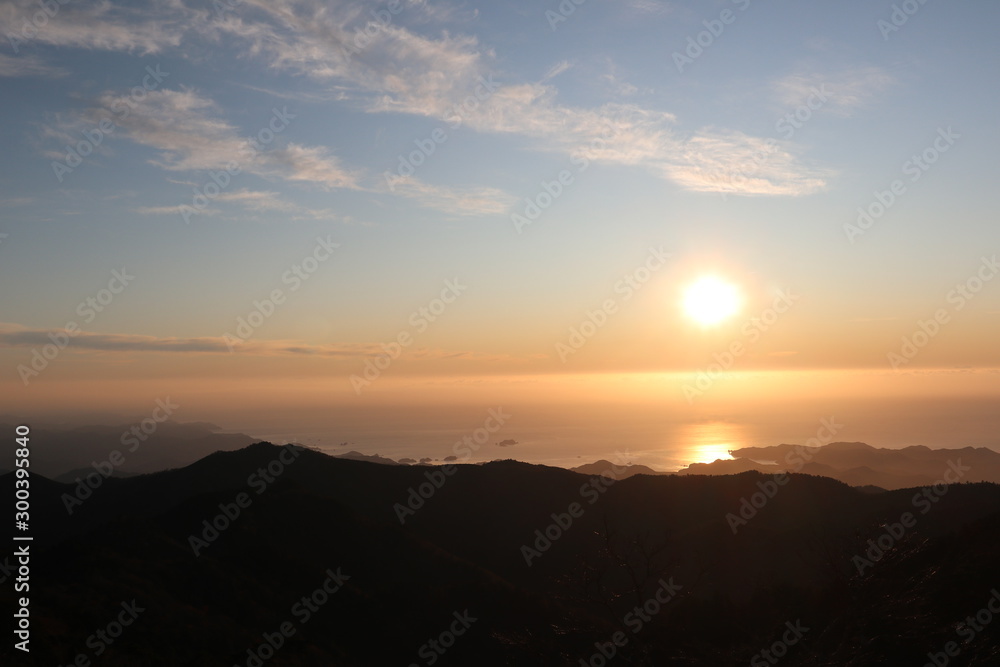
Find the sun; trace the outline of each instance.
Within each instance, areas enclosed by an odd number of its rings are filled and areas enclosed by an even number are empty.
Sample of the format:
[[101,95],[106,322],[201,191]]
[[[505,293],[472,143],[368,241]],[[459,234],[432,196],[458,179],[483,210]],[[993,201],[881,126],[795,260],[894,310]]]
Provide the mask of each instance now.
[[740,308],[740,298],[738,288],[714,276],[704,276],[685,290],[683,303],[685,314],[700,324],[708,326],[718,324],[737,313]]

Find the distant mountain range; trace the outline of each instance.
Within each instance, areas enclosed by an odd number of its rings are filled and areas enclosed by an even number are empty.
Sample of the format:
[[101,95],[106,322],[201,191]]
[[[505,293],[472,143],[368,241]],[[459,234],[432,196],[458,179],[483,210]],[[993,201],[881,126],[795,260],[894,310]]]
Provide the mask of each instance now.
[[[14,661],[10,638],[0,646],[0,664],[70,664],[82,653],[99,665],[567,665],[771,665],[762,652],[788,666],[921,665],[955,641],[956,665],[1000,665],[1000,617],[992,624],[974,620],[1000,585],[1000,486],[982,482],[869,494],[829,478],[796,473],[781,482],[755,471],[723,476],[637,474],[621,480],[511,461],[447,468],[377,464],[262,443],[213,454],[183,468],[104,482],[68,513],[67,503],[80,489],[35,476],[31,478],[33,652]],[[134,602],[143,612],[99,657],[92,638]],[[0,551],[0,578],[12,579],[10,551]],[[13,610],[17,594],[7,585],[0,587],[0,603]],[[13,498],[14,474],[0,478],[0,494]]]
[[[31,469],[52,479],[62,478],[69,474],[87,474],[94,471],[93,464],[110,464],[116,475],[154,472],[187,465],[213,452],[240,449],[255,441],[245,434],[219,433],[221,427],[205,422],[181,423],[169,420],[158,423],[148,420],[140,423],[113,425],[90,425],[64,429],[37,427],[31,428]],[[0,424],[0,432],[13,433],[15,428],[11,425]],[[112,458],[116,450],[120,456]]]
[[570,470],[587,475],[598,475],[618,480],[625,479],[632,476],[640,474],[647,475],[663,475],[668,473],[657,471],[647,466],[635,464],[616,464],[607,460],[602,459],[595,462],[575,467]]
[[946,473],[959,463],[969,469],[963,473],[963,481],[1000,483],[1000,453],[987,448],[933,449],[923,446],[913,446],[900,449],[878,449],[859,442],[838,442],[819,447],[807,447],[784,444],[775,446],[742,448],[731,452],[733,460],[718,460],[712,463],[694,463],[677,474],[735,474],[753,470],[764,473],[797,472],[834,478],[852,486],[875,486],[887,489],[911,488],[934,484],[943,479]]
[[[579,473],[623,479],[636,475],[729,475],[752,471],[770,474],[789,472],[817,475],[839,480],[851,486],[887,489],[919,487],[937,482],[954,461],[971,468],[963,481],[1000,483],[1000,453],[986,448],[938,449],[916,446],[899,449],[879,449],[863,443],[836,442],[818,448],[784,444],[778,446],[741,448],[731,452],[733,458],[709,463],[693,463],[674,474],[635,464],[618,466],[604,459],[572,468]],[[38,428],[32,430],[32,470],[57,481],[72,482],[93,473],[95,464],[107,470],[111,462],[111,476],[119,477],[159,471],[188,465],[214,452],[240,449],[255,441],[251,436],[238,433],[220,433],[221,427],[206,422],[180,423],[169,420],[158,424],[149,434],[131,424],[112,426],[84,426],[62,430]],[[391,465],[426,465],[433,462],[430,458],[396,460],[376,454],[349,451],[335,456],[342,458]],[[0,424],[0,430],[13,431],[13,426]],[[512,439],[497,444],[501,446],[516,444]],[[112,454],[117,451],[121,457],[112,462]],[[456,457],[448,457],[445,462],[455,461]]]

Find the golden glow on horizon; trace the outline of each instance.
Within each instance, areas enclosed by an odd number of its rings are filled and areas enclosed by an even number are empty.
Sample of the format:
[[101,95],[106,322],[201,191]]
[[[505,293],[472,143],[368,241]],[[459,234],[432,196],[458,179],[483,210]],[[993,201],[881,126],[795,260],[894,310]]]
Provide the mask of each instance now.
[[732,458],[728,451],[741,448],[745,446],[743,439],[744,434],[741,425],[725,422],[711,422],[707,423],[690,424],[684,427],[684,435],[685,441],[679,444],[687,463],[710,463],[720,459],[726,460]]
[[686,314],[701,325],[709,326],[718,324],[737,313],[740,308],[740,297],[736,287],[714,276],[704,276],[685,290],[683,306]]

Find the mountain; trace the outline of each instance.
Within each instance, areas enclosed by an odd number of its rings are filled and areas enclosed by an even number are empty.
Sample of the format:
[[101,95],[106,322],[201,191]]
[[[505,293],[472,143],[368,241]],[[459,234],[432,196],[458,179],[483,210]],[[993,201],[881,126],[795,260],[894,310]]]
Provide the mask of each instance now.
[[[753,471],[732,475],[635,475],[623,480],[510,461],[448,467],[391,466],[327,456],[315,451],[258,443],[236,451],[217,452],[183,468],[123,479],[108,478],[69,514],[65,499],[79,490],[35,475],[31,479],[32,560],[31,571],[32,653],[12,663],[10,641],[0,646],[2,664],[69,664],[81,653],[102,665],[347,665],[552,665],[611,664],[654,665],[770,664],[762,657],[797,627],[794,646],[780,646],[782,666],[920,664],[961,636],[962,620],[990,602],[1000,555],[1000,485],[981,483],[869,493],[828,478],[795,473],[782,482]],[[983,625],[951,664],[994,665],[1000,656],[1000,623]],[[114,621],[133,600],[142,613],[99,657],[88,638]],[[9,576],[13,558],[0,551],[0,576]],[[13,495],[14,475],[0,477],[1,494]],[[14,609],[14,591],[3,585],[0,602]]]
[[[118,475],[144,473],[185,466],[219,450],[233,450],[245,447],[254,441],[250,436],[236,433],[218,433],[221,427],[205,422],[182,423],[169,420],[158,422],[151,418],[137,423],[116,425],[89,425],[63,429],[35,427],[31,431],[31,467],[33,471],[53,479],[73,473],[73,477],[95,472],[94,465],[109,467]],[[0,425],[4,432],[13,432],[14,426]]]
[[838,442],[819,447],[808,447],[784,444],[770,447],[749,447],[731,451],[732,460],[718,460],[712,463],[695,463],[678,472],[678,474],[731,474],[752,470],[768,474],[784,472],[797,472],[831,477],[853,486],[877,486],[887,489],[901,489],[935,484],[959,464],[968,468],[963,474],[962,481],[1000,483],[1000,453],[987,448],[933,449],[922,446],[913,446],[900,449],[878,449],[864,443]]
[[351,450],[353,451],[338,455],[335,458],[363,461],[368,461],[374,463],[386,465],[405,465],[405,463],[399,462],[389,458],[381,456],[377,454],[373,455],[367,455]]
[[607,460],[602,459],[592,463],[571,468],[572,471],[587,475],[598,475],[618,480],[625,479],[637,474],[656,475],[669,474],[657,471],[647,466],[634,464],[626,465],[617,465]]
[[[85,478],[89,475],[93,475],[96,471],[94,467],[87,467],[68,471],[53,478],[53,481],[69,484],[74,484],[80,478]],[[131,473],[125,472],[119,469],[113,469],[110,476],[118,478],[124,478],[134,476],[140,473]]]

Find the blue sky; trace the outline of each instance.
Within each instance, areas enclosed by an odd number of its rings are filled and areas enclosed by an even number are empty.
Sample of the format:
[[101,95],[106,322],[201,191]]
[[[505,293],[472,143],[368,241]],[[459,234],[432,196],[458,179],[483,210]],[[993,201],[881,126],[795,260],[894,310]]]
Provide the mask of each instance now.
[[[947,325],[909,366],[995,368],[1000,285],[987,282],[961,312],[951,310],[948,291],[971,278],[1000,245],[993,193],[1000,134],[995,121],[1000,54],[992,34],[1000,8],[989,2],[838,3],[605,1],[559,2],[170,2],[6,2],[0,5],[0,140],[5,148],[0,168],[0,352],[8,382],[21,384],[20,368],[70,320],[83,329],[47,381],[185,372],[210,375],[307,373],[347,379],[410,325],[410,316],[457,277],[469,288],[406,349],[397,372],[469,373],[688,370],[702,368],[784,289],[801,299],[742,361],[756,368],[888,368],[887,356],[942,306],[950,311]],[[573,359],[561,361],[555,347],[645,261],[652,247],[672,257]],[[709,332],[685,319],[679,309],[683,289],[704,274],[717,274],[739,286],[744,302],[740,318]],[[231,353],[224,339],[275,288],[288,298]],[[77,308],[123,267],[136,277],[91,321],[83,322]],[[316,249],[321,238],[340,247],[294,292],[282,276]],[[860,235],[844,230],[898,179],[903,187],[888,210]],[[562,173],[561,193],[527,225],[529,202],[544,202]],[[906,161],[929,150],[936,161],[925,170],[906,172]],[[68,148],[89,152],[77,165]]]

